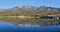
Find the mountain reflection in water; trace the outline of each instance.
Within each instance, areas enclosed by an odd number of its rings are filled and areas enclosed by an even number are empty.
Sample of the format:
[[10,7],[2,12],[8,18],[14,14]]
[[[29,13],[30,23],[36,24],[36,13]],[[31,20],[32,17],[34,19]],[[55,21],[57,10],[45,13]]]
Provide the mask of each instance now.
[[33,26],[28,27],[27,25],[27,27],[23,26],[17,26],[13,24],[9,23],[0,23],[0,32],[60,32],[60,26],[35,26],[31,27]]

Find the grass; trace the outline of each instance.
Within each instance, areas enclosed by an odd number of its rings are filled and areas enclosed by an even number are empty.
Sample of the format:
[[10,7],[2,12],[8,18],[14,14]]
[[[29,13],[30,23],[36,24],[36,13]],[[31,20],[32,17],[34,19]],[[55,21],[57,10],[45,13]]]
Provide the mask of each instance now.
[[[51,12],[47,13],[49,12],[0,12],[0,20],[36,20],[36,18],[38,18],[37,20],[42,20],[40,21],[44,20],[39,18],[41,16],[50,15],[56,15],[56,17],[58,13],[59,15],[60,13]],[[19,18],[19,16],[20,16],[20,17]]]

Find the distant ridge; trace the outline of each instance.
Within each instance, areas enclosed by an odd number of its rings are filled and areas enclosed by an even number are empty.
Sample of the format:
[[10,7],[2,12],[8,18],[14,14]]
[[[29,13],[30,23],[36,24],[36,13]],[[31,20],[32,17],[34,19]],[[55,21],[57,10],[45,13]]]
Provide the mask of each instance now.
[[32,11],[30,12],[34,11],[45,12],[60,12],[60,8],[56,8],[43,6],[35,7],[37,6],[16,6],[16,7],[8,9],[0,9],[0,12],[5,12],[6,11],[11,12],[9,11],[14,12],[19,12],[28,11]]

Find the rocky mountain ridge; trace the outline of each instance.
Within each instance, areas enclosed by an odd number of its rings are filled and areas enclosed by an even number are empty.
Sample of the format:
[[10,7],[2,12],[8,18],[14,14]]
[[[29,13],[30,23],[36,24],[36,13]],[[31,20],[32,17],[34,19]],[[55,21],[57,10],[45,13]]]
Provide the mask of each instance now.
[[16,7],[8,9],[0,9],[0,12],[6,11],[10,12],[9,11],[13,12],[11,11],[15,12],[19,12],[28,11],[32,11],[30,12],[34,11],[45,12],[60,12],[60,8],[56,8],[43,6],[35,7],[37,6],[16,6]]

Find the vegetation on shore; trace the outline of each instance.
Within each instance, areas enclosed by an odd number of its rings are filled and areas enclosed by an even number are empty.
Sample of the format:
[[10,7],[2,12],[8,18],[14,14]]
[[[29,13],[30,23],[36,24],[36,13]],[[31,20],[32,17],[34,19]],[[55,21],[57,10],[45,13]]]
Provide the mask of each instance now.
[[60,13],[50,12],[51,13],[45,12],[0,12],[0,19],[3,20],[3,19],[7,20],[5,19],[10,20],[17,20],[24,19],[22,20],[32,19],[30,20],[35,19],[37,19],[35,18],[40,19],[39,17],[41,16],[54,15],[60,14]]
[[58,13],[59,15],[60,13],[51,12],[47,13],[49,12],[0,12],[0,20],[8,20],[12,22],[10,23],[13,23],[17,25],[21,23],[30,23],[31,25],[35,25],[36,24],[37,25],[44,26],[57,25],[60,23],[60,20],[53,20],[41,19],[40,16],[44,16],[51,15],[56,15],[56,17]]

